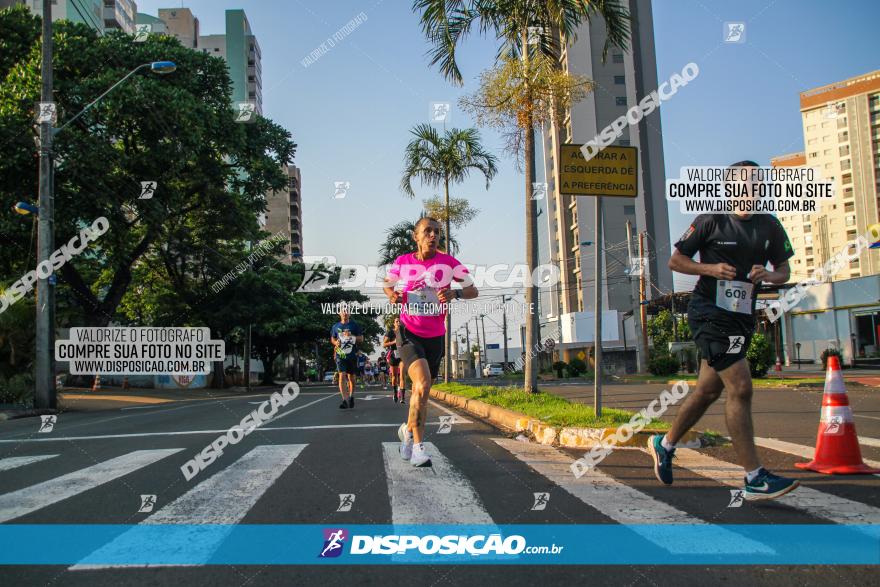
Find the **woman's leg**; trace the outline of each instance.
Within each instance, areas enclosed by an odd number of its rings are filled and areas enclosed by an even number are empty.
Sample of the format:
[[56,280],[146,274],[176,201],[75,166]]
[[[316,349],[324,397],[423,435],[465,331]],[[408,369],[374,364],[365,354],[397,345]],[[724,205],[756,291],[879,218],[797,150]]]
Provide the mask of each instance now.
[[421,444],[427,415],[427,406],[432,380],[428,363],[425,359],[418,359],[409,365],[407,372],[412,383],[412,390],[408,415],[407,429],[412,432],[414,443]]

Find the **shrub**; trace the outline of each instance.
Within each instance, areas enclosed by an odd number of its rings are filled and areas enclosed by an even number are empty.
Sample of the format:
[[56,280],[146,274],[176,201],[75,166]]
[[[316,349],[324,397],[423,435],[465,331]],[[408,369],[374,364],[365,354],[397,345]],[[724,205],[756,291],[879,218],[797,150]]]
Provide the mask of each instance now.
[[746,357],[748,361],[752,378],[765,376],[771,365],[775,364],[775,359],[771,345],[766,336],[757,332],[752,338],[750,345],[746,353]]
[[837,349],[833,348],[828,348],[821,353],[822,369],[823,371],[827,370],[828,357],[833,355],[838,357],[841,368],[843,367],[843,359],[841,351]]
[[33,404],[35,382],[32,374],[16,374],[7,379],[0,376],[0,404],[9,404],[29,406]]
[[569,366],[563,361],[555,361],[552,366],[555,371],[558,378],[564,378],[564,370]]
[[655,375],[662,376],[673,375],[677,373],[679,369],[679,360],[667,352],[659,351],[654,351],[649,355],[648,368],[649,372]]
[[567,367],[570,377],[577,377],[586,372],[587,370],[587,366],[583,359],[578,358],[574,358],[568,363]]

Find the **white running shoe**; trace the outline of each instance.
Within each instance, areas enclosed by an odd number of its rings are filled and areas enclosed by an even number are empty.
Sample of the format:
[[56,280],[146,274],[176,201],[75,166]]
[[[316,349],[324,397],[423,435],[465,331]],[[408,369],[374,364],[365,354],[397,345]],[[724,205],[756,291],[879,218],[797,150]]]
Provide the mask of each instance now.
[[431,460],[426,451],[423,443],[421,443],[412,445],[410,463],[416,467],[431,467],[432,464]]
[[398,436],[401,442],[406,442],[408,439],[411,444],[412,440],[412,433],[407,430],[407,422],[404,422],[398,429]]
[[409,443],[405,442],[401,442],[399,449],[400,455],[403,460],[410,461],[412,457],[414,444],[411,439]]

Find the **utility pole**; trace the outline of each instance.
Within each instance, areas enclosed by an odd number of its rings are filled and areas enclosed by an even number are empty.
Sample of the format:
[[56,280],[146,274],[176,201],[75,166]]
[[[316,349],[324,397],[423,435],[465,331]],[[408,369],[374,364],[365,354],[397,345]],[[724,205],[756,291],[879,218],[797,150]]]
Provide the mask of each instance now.
[[482,349],[480,338],[479,326],[477,322],[477,318],[478,317],[474,316],[475,326],[475,334],[477,339],[478,353],[478,365],[475,365],[475,369],[477,378],[482,378],[482,373],[481,371],[483,366]]
[[483,351],[483,364],[488,363],[488,355],[487,340],[485,330],[485,325],[484,321],[485,315],[480,315],[480,320],[482,327]]
[[504,363],[505,370],[507,369],[508,361],[508,340],[507,331],[506,308],[506,295],[502,295],[502,316],[503,320],[502,324],[503,334]]
[[[643,373],[646,371],[646,351],[643,338],[640,336],[642,320],[641,311],[641,297],[639,293],[639,285],[630,277],[631,293],[633,299],[639,302],[633,310],[634,327],[636,342],[636,353],[637,373]],[[628,219],[626,223],[627,244],[628,258],[633,259],[633,244],[632,225]],[[641,273],[644,273],[645,267],[641,265]],[[638,275],[639,283],[641,283],[641,275]]]
[[602,196],[595,196],[595,246],[594,319],[595,328],[594,339],[594,411],[597,418],[601,416],[601,373],[602,339],[602,252],[604,248],[602,229]]
[[[252,326],[249,321],[247,332],[244,354],[244,368],[245,386],[246,392],[251,392],[251,383],[250,379],[251,363],[252,333]],[[271,368],[264,365],[264,369]]]
[[[55,382],[54,341],[55,337],[54,326],[54,274],[46,278],[38,278],[36,297],[36,320],[35,409],[55,409],[57,404]],[[54,248],[54,229],[53,162],[52,155],[54,126],[53,120],[45,120],[40,123],[39,184],[38,248],[37,263],[48,262]],[[42,37],[41,102],[53,102],[53,51],[52,0],[42,0]]]
[[469,331],[468,321],[465,321],[466,341],[466,353],[468,357],[468,366],[471,367],[473,357],[471,347]]
[[[645,270],[639,278],[639,304],[641,327],[641,331],[642,344],[647,354],[648,345],[647,322],[647,309],[645,304],[646,298],[646,291]],[[645,232],[639,232],[639,256],[646,259]]]

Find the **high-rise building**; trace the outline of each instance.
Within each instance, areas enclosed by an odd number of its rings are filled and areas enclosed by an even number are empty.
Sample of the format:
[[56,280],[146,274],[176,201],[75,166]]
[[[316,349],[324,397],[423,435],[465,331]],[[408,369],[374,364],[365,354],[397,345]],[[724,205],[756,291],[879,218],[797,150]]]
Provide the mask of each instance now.
[[262,114],[262,90],[261,49],[244,11],[239,9],[226,11],[226,34],[201,36],[198,40],[198,46],[202,51],[223,57],[226,61],[233,84],[233,103],[246,102],[253,103],[257,113]]
[[288,178],[288,184],[284,190],[270,192],[267,196],[267,207],[264,229],[274,235],[280,232],[284,234],[287,241],[282,261],[288,264],[301,260],[303,252],[302,235],[302,216],[301,177],[299,168],[292,166],[284,166],[283,170]]
[[137,8],[136,3],[132,0],[103,0],[103,18],[104,28],[106,31],[119,30],[129,34],[133,34],[135,30]]
[[[67,20],[84,24],[99,32],[103,32],[105,28],[104,23],[104,9],[102,0],[57,0],[52,3],[52,21]],[[33,13],[42,16],[42,0],[28,0],[24,2]]]
[[636,333],[632,318],[623,315],[639,308],[628,273],[627,222],[631,223],[633,235],[645,232],[649,259],[647,267],[648,299],[658,292],[671,293],[673,285],[671,273],[665,262],[671,253],[665,187],[664,157],[659,109],[636,125],[630,125],[614,144],[638,147],[638,198],[603,197],[603,243],[595,243],[594,198],[587,196],[573,196],[560,193],[558,177],[558,145],[567,143],[582,144],[594,139],[603,129],[658,87],[651,0],[628,0],[623,3],[632,13],[632,37],[628,50],[612,49],[603,64],[602,54],[607,35],[604,23],[600,18],[579,28],[576,41],[570,46],[561,48],[560,63],[565,71],[584,76],[594,82],[593,92],[567,112],[560,127],[548,125],[543,132],[543,165],[539,162],[536,181],[542,182],[541,170],[547,186],[547,197],[539,201],[539,256],[542,263],[552,263],[559,266],[561,277],[558,287],[540,290],[542,338],[561,330],[560,348],[567,357],[571,350],[592,346],[591,336],[581,335],[587,329],[570,327],[592,315],[596,283],[593,277],[596,250],[603,251],[603,310],[616,312],[616,338],[602,344],[607,349],[633,349]]
[[198,42],[200,33],[199,24],[199,20],[194,16],[189,8],[164,8],[158,10],[158,18],[165,22],[166,34],[173,36],[180,41],[183,46],[194,49],[198,48]]
[[[824,177],[835,182],[835,199],[821,201],[814,214],[779,214],[779,218],[789,235],[795,255],[790,262],[793,282],[802,280],[824,264],[858,235],[865,234],[870,225],[880,222],[880,70],[800,93],[800,107],[803,124],[805,152],[775,157],[770,164],[776,166],[806,166],[816,168]],[[834,281],[880,273],[880,255],[875,251],[867,251],[834,276]]]

